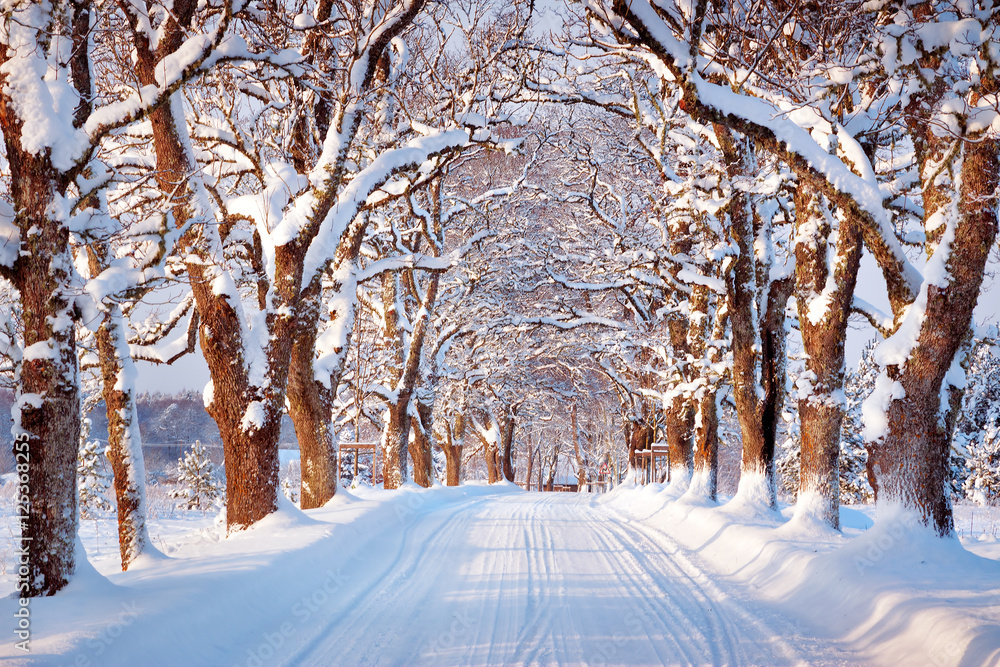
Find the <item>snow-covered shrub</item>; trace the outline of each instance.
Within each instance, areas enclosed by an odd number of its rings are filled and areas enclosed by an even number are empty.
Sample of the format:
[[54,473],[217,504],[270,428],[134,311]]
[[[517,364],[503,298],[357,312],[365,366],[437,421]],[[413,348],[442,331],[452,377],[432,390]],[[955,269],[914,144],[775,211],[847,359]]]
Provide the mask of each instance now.
[[82,518],[91,518],[112,510],[111,493],[111,474],[102,444],[97,440],[89,440],[91,420],[86,418],[82,421],[77,464],[77,484],[80,513]]
[[842,503],[851,504],[870,502],[874,499],[874,493],[867,476],[867,465],[868,455],[862,435],[863,428],[862,405],[873,389],[880,370],[873,357],[876,341],[872,340],[864,348],[857,369],[846,372],[844,385],[845,401],[845,412],[841,430],[840,457],[839,461],[840,473],[840,499]]
[[964,457],[964,465],[952,466],[960,469],[954,484],[964,495],[981,505],[996,504],[1000,497],[1000,358],[995,347],[988,343],[980,343],[974,349],[967,374],[966,390],[953,442],[953,459],[960,464]]
[[190,451],[178,460],[178,488],[171,491],[170,496],[180,501],[176,505],[185,509],[199,509],[206,510],[211,507],[215,500],[222,495],[222,489],[218,478],[216,466],[207,455],[205,447],[201,444],[200,440],[196,440]]
[[293,503],[299,503],[301,487],[301,467],[299,459],[293,459],[288,461],[282,466],[281,475],[281,489],[285,496]]

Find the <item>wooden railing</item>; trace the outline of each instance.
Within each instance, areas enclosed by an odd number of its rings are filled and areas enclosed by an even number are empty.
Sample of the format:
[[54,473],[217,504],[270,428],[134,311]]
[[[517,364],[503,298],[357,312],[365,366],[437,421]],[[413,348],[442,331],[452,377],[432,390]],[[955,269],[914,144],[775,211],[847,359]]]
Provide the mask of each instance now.
[[379,443],[373,443],[354,442],[352,443],[339,443],[338,450],[338,471],[342,469],[342,458],[345,450],[354,451],[354,476],[357,477],[359,473],[359,469],[358,465],[360,456],[366,453],[370,453],[372,457],[372,483],[377,484],[382,482],[382,472],[379,457]]
[[658,465],[660,461],[669,458],[668,447],[661,445],[653,445],[651,449],[635,451],[636,466],[641,473],[639,477],[639,482],[644,484],[656,481],[659,473],[661,469],[665,470],[665,466]]

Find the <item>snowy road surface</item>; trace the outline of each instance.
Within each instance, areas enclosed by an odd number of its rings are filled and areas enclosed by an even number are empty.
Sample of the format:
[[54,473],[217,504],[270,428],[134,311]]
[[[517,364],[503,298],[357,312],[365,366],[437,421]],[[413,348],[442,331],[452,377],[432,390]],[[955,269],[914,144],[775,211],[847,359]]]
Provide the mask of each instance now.
[[[312,665],[725,665],[860,664],[866,660],[816,636],[753,592],[701,566],[705,548],[728,553],[729,547],[709,528],[704,546],[685,550],[651,521],[627,517],[596,495],[524,493],[511,485],[467,485],[453,489],[343,492],[323,508],[305,514],[288,505],[247,531],[223,540],[212,525],[159,540],[171,557],[138,564],[127,572],[118,571],[116,559],[104,556],[95,562],[103,577],[84,566],[65,592],[31,602],[31,654],[16,652],[10,643],[0,647],[3,664],[153,667]],[[17,601],[0,598],[0,614],[11,619]]]
[[734,665],[831,664],[855,662],[831,646],[804,638],[794,623],[769,613],[742,594],[708,578],[689,557],[682,555],[667,537],[592,502],[593,495],[520,493],[480,498],[430,511],[402,512],[403,529],[384,532],[357,560],[344,564],[343,605],[337,612],[311,618],[312,626],[295,632],[295,649],[281,657],[288,664],[318,665],[441,664],[497,665],[502,664],[697,664]]

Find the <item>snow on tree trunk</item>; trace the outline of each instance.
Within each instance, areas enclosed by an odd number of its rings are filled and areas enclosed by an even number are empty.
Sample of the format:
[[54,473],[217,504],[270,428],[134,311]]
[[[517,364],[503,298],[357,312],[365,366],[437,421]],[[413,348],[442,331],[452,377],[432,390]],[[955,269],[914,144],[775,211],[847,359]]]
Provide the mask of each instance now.
[[[773,280],[770,275],[770,263],[765,260],[763,267],[757,267],[755,259],[756,231],[749,197],[736,190],[729,205],[730,235],[739,248],[739,253],[727,280],[728,311],[732,329],[733,366],[732,371],[733,394],[743,439],[739,493],[775,509],[777,501],[774,473],[774,457],[777,422],[785,392],[785,308],[793,286],[791,278]],[[716,125],[715,130],[721,146],[729,176],[735,178],[750,171],[749,149],[739,146],[728,128]]]
[[796,297],[801,335],[806,356],[806,368],[796,385],[801,434],[799,487],[796,512],[801,516],[811,516],[839,530],[839,462],[841,430],[844,414],[844,349],[849,315],[862,253],[861,226],[843,218],[834,229],[832,215],[812,189],[800,183],[796,201]]
[[[869,464],[876,482],[876,496],[878,503],[897,503],[917,511],[922,521],[944,536],[954,532],[950,498],[946,490],[951,436],[948,415],[953,408],[944,383],[961,385],[961,379],[954,377],[956,358],[965,341],[984,276],[986,261],[997,236],[996,189],[1000,180],[1000,163],[996,142],[964,137],[951,168],[954,180],[948,197],[936,205],[924,205],[929,231],[941,228],[939,240],[925,270],[925,281],[915,302],[909,307],[895,334],[876,349],[876,359],[884,369],[871,396],[865,404],[865,433],[869,451]],[[933,176],[940,184],[941,176]]]
[[465,434],[465,416],[461,411],[456,414],[454,431],[449,423],[445,422],[445,441],[442,446],[446,457],[446,477],[448,486],[458,486],[461,481],[461,469],[463,449]]
[[293,423],[299,447],[301,464],[301,488],[300,505],[303,510],[321,507],[335,495],[338,481],[336,437],[333,430],[332,409],[340,374],[324,383],[316,379],[315,361],[318,332],[319,306],[318,300],[306,299],[298,314],[295,337],[291,352],[287,394],[289,415]]
[[[711,341],[702,333],[697,335],[692,346],[692,354],[701,361],[699,373],[702,384],[696,393],[697,409],[694,427],[694,462],[690,493],[713,501],[717,500],[718,461],[719,402],[721,398],[719,391],[723,376],[719,368],[719,362],[722,355],[719,344],[724,337],[728,319],[728,311],[724,303],[716,304],[714,320],[711,329]],[[708,288],[697,284],[693,289],[692,310],[696,318],[707,320],[710,294]]]
[[411,415],[411,429],[412,437],[409,446],[410,457],[413,463],[413,481],[424,488],[430,488],[433,484],[434,474],[433,470],[432,441],[420,418]]
[[59,191],[64,187],[47,151],[35,155],[23,149],[21,139],[23,126],[6,92],[0,95],[0,123],[6,143],[6,155],[11,181],[10,191],[16,213],[14,221],[20,236],[20,253],[4,273],[19,290],[23,315],[24,352],[16,365],[15,376],[18,382],[15,404],[12,409],[15,460],[21,488],[18,500],[21,515],[21,534],[30,570],[23,593],[30,597],[53,595],[67,584],[76,567],[77,503],[76,472],[80,430],[80,405],[78,367],[72,298],[66,293],[73,275],[68,226],[58,216],[63,201]]
[[517,406],[507,406],[504,412],[506,416],[502,419],[501,428],[501,443],[500,447],[503,477],[509,482],[513,483],[516,475],[512,460],[514,436],[514,432],[516,424],[516,418]]
[[317,280],[303,290],[302,305],[297,315],[295,338],[292,349],[287,393],[290,417],[294,426],[301,456],[301,509],[321,507],[335,495],[338,481],[336,436],[332,426],[332,408],[340,383],[353,331],[356,305],[356,283],[353,272],[353,265],[359,254],[366,224],[361,215],[352,225],[349,235],[337,250],[329,296],[324,300],[330,305],[325,329],[320,336],[320,298],[321,281]]
[[146,478],[135,393],[136,370],[129,351],[121,308],[116,302],[108,305],[102,324],[95,334],[102,377],[102,393],[105,403],[108,422],[108,443],[107,454],[113,468],[118,521],[119,543],[123,572],[140,555],[153,549],[146,525],[147,515],[145,497]]

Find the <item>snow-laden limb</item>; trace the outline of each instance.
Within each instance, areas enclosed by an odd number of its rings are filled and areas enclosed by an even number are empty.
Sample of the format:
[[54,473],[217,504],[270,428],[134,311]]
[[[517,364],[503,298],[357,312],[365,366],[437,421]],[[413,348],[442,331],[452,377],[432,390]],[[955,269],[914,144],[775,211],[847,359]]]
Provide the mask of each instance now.
[[338,197],[336,203],[322,221],[316,234],[309,244],[303,270],[303,285],[309,285],[319,272],[323,270],[334,254],[344,233],[370,195],[396,172],[419,167],[438,155],[467,146],[473,140],[469,130],[456,128],[418,137],[403,146],[381,154],[349,183]]
[[[818,117],[814,114],[795,112],[802,107],[780,97],[774,100],[734,92],[729,86],[712,82],[701,74],[691,54],[699,47],[700,32],[675,34],[681,24],[669,25],[649,0],[639,0],[625,4],[591,0],[585,3],[592,15],[614,36],[642,50],[649,50],[659,61],[671,80],[680,85],[684,93],[682,108],[700,121],[722,123],[752,137],[783,157],[797,172],[812,178],[826,189],[828,195],[842,200],[845,205],[855,207],[858,216],[872,229],[884,251],[901,268],[903,285],[914,294],[921,281],[920,273],[910,264],[895,236],[892,221],[885,207],[885,196],[873,178],[874,168],[852,138],[845,142],[844,160],[818,143],[812,131]],[[852,168],[860,170],[860,177]],[[691,37],[692,43],[683,42]]]

